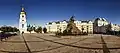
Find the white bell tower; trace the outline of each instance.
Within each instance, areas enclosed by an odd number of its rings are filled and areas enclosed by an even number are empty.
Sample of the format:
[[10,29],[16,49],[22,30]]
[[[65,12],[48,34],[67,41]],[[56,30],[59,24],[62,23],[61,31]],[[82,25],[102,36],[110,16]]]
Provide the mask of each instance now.
[[27,33],[27,22],[26,17],[26,13],[24,9],[24,7],[22,7],[22,9],[20,13],[19,23],[19,27],[20,33],[25,32],[23,33]]

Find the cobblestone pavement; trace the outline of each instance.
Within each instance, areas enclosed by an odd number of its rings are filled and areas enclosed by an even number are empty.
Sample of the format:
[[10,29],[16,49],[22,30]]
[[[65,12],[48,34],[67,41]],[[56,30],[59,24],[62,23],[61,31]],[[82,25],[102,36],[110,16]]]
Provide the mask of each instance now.
[[19,35],[11,37],[8,38],[8,39],[1,42],[0,43],[0,53],[120,53],[120,45],[119,40],[120,42],[120,37],[116,36],[105,36],[101,35],[103,36],[100,35],[96,36],[98,35],[91,36],[93,35],[89,36],[82,36],[64,37],[60,38],[52,36],[50,36],[54,34],[25,34],[23,35]]

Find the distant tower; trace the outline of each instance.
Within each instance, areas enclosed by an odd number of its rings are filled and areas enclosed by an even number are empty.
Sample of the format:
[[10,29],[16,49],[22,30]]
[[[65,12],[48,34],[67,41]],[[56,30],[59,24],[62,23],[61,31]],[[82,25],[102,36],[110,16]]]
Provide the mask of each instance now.
[[26,17],[26,13],[23,6],[22,7],[20,14],[19,23],[19,27],[20,33],[25,32],[23,33],[27,33],[27,24]]

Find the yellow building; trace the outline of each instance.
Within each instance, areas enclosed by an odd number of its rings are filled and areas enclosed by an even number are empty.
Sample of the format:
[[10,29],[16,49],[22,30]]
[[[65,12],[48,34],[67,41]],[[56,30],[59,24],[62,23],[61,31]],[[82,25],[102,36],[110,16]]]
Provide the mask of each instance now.
[[[63,21],[51,22],[50,22],[46,24],[47,32],[58,32],[56,31],[60,32],[63,32],[67,27],[68,21],[64,20]],[[87,21],[74,21],[74,22],[78,28],[81,32],[92,33],[93,33],[93,22],[89,20]]]
[[56,31],[62,32],[66,29],[68,22],[69,21],[64,20],[63,21],[51,22],[50,22],[46,24],[47,32],[58,32]]
[[114,24],[110,24],[111,26],[110,27],[112,28],[109,28],[111,32],[112,31],[120,31],[120,25]]
[[77,24],[76,25],[81,32],[89,33],[93,33],[93,22],[89,20],[85,21],[77,21],[73,22]]

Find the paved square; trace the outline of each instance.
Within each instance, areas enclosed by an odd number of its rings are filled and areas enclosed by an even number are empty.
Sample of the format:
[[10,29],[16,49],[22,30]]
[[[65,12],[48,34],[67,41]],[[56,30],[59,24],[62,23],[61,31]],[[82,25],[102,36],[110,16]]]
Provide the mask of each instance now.
[[52,36],[49,34],[26,34],[22,35],[19,35],[11,37],[8,38],[8,39],[1,42],[0,43],[0,53],[120,53],[120,45],[119,40],[120,42],[120,37],[116,36],[99,35],[83,36],[70,36],[70,37],[68,36],[60,38]]

